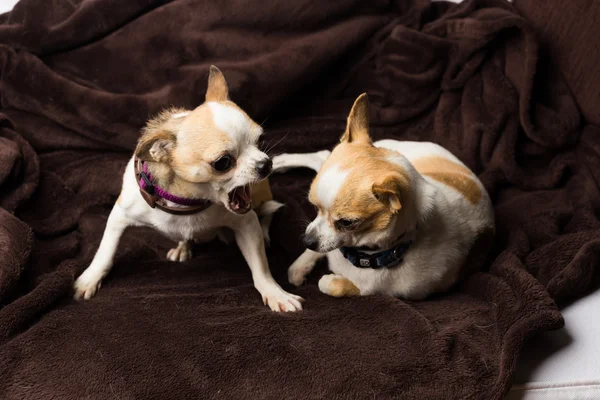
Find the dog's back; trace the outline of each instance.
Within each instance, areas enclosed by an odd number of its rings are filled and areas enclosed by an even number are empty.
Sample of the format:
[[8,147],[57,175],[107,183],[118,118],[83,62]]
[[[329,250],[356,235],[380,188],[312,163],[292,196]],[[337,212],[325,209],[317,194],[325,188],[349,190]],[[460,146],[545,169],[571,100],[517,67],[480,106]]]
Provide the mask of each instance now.
[[435,143],[427,142],[399,141],[393,140],[382,140],[374,143],[375,146],[397,151],[403,155],[427,181],[443,191],[454,210],[464,216],[464,221],[468,222],[474,232],[483,232],[494,228],[494,218],[492,205],[489,197],[484,187],[475,174],[455,156],[449,151]]

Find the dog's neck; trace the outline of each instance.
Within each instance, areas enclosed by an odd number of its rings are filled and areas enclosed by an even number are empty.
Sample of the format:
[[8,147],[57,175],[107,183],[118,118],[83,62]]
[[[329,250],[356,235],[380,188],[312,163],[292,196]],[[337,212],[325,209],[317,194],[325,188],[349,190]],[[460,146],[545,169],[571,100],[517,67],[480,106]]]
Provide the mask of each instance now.
[[212,188],[209,183],[197,183],[189,182],[179,177],[167,163],[147,162],[148,169],[152,176],[155,184],[159,186],[169,193],[182,198],[197,199],[207,199],[205,200],[215,201]]

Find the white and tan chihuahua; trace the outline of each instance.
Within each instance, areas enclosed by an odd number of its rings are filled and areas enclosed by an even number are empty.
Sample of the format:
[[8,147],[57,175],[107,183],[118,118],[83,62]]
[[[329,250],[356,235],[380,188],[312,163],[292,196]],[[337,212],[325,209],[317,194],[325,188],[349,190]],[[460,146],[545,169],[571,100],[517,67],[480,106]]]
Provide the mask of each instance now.
[[[230,228],[241,251],[250,268],[255,286],[262,296],[263,302],[275,311],[297,311],[302,309],[300,297],[286,292],[274,280],[269,270],[264,244],[268,231],[263,232],[257,214],[252,208],[250,186],[265,180],[272,170],[272,160],[256,146],[263,131],[248,115],[229,99],[226,80],[218,68],[211,65],[205,102],[194,110],[172,109],[165,111],[147,124],[124,174],[122,191],[108,218],[107,225],[98,250],[91,264],[74,283],[75,299],[90,299],[100,287],[102,280],[111,269],[118,243],[125,229],[130,226],[146,226],[155,228],[179,244],[168,252],[168,258],[173,261],[185,261],[191,258],[191,247],[193,242],[213,240],[216,236],[223,238],[224,228]],[[264,201],[260,206],[264,214],[271,215],[281,204],[272,201]]]
[[340,143],[332,150],[306,154],[284,154],[273,158],[275,172],[298,167],[308,167],[318,172],[310,188],[309,200],[318,210],[318,215],[307,227],[304,240],[307,250],[293,263],[288,272],[289,281],[296,286],[301,284],[320,258],[327,256],[329,268],[333,273],[323,276],[317,285],[322,292],[335,297],[380,294],[401,297],[410,300],[421,300],[434,293],[446,291],[456,282],[471,250],[486,252],[495,231],[494,216],[490,199],[485,189],[474,173],[450,152],[433,143],[384,140],[372,143],[369,133],[368,100],[365,93],[356,99],[348,118],[347,126]]

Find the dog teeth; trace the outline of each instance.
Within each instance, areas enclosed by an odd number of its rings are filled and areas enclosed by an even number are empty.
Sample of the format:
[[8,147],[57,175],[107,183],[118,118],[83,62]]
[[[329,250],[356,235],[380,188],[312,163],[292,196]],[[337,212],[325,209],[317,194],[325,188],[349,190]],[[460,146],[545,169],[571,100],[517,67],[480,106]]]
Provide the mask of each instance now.
[[250,191],[248,186],[241,186],[234,190],[229,202],[231,210],[238,212],[245,212],[250,210],[252,206],[251,207],[252,202],[250,196]]

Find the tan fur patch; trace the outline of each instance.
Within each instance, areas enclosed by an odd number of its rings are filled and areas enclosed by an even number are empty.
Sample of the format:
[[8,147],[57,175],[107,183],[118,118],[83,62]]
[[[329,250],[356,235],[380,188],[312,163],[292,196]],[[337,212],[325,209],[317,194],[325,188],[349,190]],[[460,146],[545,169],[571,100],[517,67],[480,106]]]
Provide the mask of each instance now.
[[206,101],[224,101],[228,100],[228,86],[224,76],[220,70],[216,66],[212,65],[210,69],[208,81],[208,85],[206,95]]
[[335,276],[337,277],[332,278],[329,284],[328,289],[328,294],[334,297],[343,297],[360,296],[360,292],[359,288],[355,286],[352,282],[345,278]]
[[208,106],[201,106],[192,111],[187,117],[181,126],[178,147],[175,158],[173,161],[173,167],[182,167],[187,164],[193,165],[197,165],[200,160],[210,163],[214,162],[227,151],[231,141],[230,137],[215,126],[212,112]]
[[444,184],[453,188],[459,192],[472,204],[476,204],[480,201],[482,194],[478,185],[470,178],[464,175],[455,173],[438,172],[436,173],[433,172],[424,174]]
[[[350,172],[344,184],[340,189],[332,206],[329,210],[332,225],[334,220],[342,217],[347,218],[365,219],[370,217],[369,223],[361,226],[359,230],[374,229],[383,229],[389,225],[394,212],[391,207],[386,205],[375,197],[373,190],[373,183],[383,182],[387,179],[393,179],[395,185],[402,194],[398,193],[400,203],[403,197],[410,196],[410,183],[408,175],[401,167],[387,160],[387,157],[392,153],[388,150],[361,143],[343,143],[336,147],[320,171],[323,171],[335,165],[343,171],[348,169]],[[309,200],[318,207],[321,206],[316,194],[316,190],[321,174],[320,172],[313,182],[309,196]]]
[[182,121],[177,119],[172,120],[172,116],[176,114],[180,114],[190,111],[183,108],[176,107],[172,107],[161,111],[160,113],[153,118],[149,120],[143,130],[143,133],[149,133],[160,129],[173,131],[180,123]]
[[355,101],[347,119],[347,125],[345,131],[340,139],[340,143],[355,143],[360,142],[364,144],[370,143],[371,139],[369,133],[369,102],[366,93],[362,93]]
[[472,173],[469,169],[446,158],[439,156],[432,156],[428,157],[423,157],[415,160],[411,162],[417,171],[422,174],[442,172],[457,173],[468,175],[472,175]]
[[[147,130],[140,138],[134,154],[143,161],[152,162],[152,161],[159,162],[168,162],[170,156],[170,152],[176,141],[176,136],[170,130],[158,129]],[[157,144],[160,146],[155,146]]]
[[423,175],[427,176],[455,189],[465,197],[471,204],[477,204],[480,200],[482,196],[481,190],[477,183],[473,180],[473,173],[467,168],[448,159],[437,156],[425,157],[413,161],[412,163],[416,170]]
[[384,178],[377,181],[373,184],[372,189],[374,194],[378,199],[378,200],[387,205],[391,209],[392,213],[396,213],[402,209],[402,201],[400,193],[404,192],[407,188],[405,181],[405,176],[393,173],[385,175]]

